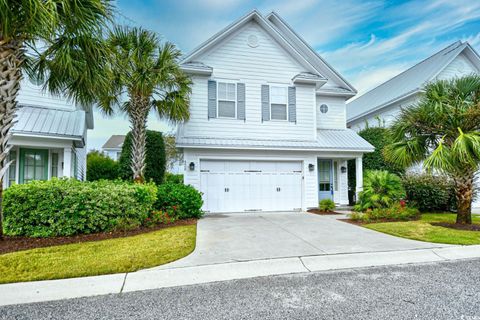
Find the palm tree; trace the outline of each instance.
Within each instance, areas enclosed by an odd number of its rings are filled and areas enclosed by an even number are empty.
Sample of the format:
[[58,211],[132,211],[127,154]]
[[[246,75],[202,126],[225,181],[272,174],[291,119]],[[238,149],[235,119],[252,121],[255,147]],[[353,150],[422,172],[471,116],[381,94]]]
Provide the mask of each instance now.
[[457,212],[457,223],[464,224],[471,224],[471,206],[475,173],[479,170],[480,159],[480,78],[477,74],[460,78],[437,81],[426,86],[425,93],[417,104],[402,110],[392,127],[393,143],[384,150],[387,159],[403,167],[407,167],[422,161],[426,170],[447,175],[453,180],[458,205]]
[[51,1],[39,0],[0,0],[0,163],[0,240],[3,236],[2,220],[3,222],[2,208],[3,177],[10,163],[6,161],[10,148],[9,141],[17,107],[17,97],[25,70],[32,77],[44,82],[44,88],[56,95],[64,94],[68,97],[86,105],[93,102],[93,92],[91,84],[101,82],[94,68],[102,62],[102,41],[99,35],[112,13],[112,7],[109,0],[55,0]]
[[[178,63],[181,53],[171,42],[161,43],[155,33],[142,29],[116,26],[108,37],[107,44],[111,53],[108,65],[104,71],[109,80],[109,86],[99,89],[100,95],[99,104],[106,113],[111,113],[115,108],[127,114],[130,122],[132,135],[131,166],[133,178],[136,182],[143,182],[144,178],[146,143],[146,124],[148,116],[151,110],[155,111],[159,117],[174,122],[189,120],[189,98],[191,81],[180,68]],[[129,98],[122,102],[125,96]]]

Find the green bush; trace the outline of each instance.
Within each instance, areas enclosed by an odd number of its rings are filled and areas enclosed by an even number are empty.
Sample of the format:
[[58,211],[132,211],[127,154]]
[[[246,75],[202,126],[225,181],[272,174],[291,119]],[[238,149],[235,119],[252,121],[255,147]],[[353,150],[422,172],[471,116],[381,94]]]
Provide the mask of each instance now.
[[324,199],[319,202],[319,210],[326,212],[330,212],[334,210],[335,208],[335,204],[333,200],[329,199]]
[[87,158],[87,181],[94,181],[103,179],[110,180],[114,180],[118,178],[118,163],[112,159],[100,152],[95,150],[88,153]]
[[184,183],[184,178],[183,174],[176,174],[166,172],[164,181],[165,183],[182,184]]
[[187,185],[170,183],[161,185],[158,188],[157,201],[155,205],[156,209],[163,212],[165,211],[169,213],[169,216],[177,219],[200,218],[203,214],[201,208],[203,204],[201,193],[191,186]]
[[407,221],[411,220],[418,219],[419,215],[419,210],[415,208],[404,206],[399,203],[396,203],[391,206],[387,208],[376,208],[362,213],[360,212],[355,212],[350,215],[350,219],[367,223],[371,222],[382,221]]
[[386,208],[390,206],[395,202],[405,197],[405,192],[400,177],[387,171],[372,170],[365,173],[363,190],[359,195],[359,203],[354,207],[355,211],[364,211],[368,209],[379,208]]
[[[166,165],[166,160],[165,147],[162,134],[161,132],[146,130],[146,149],[145,168],[144,177],[146,181],[152,181],[159,185],[163,183]],[[130,131],[126,136],[122,149],[119,161],[119,174],[122,179],[127,180],[133,180],[133,174],[131,168],[131,158],[132,136]]]
[[456,208],[456,197],[453,183],[451,180],[444,176],[425,174],[408,174],[401,179],[406,192],[406,199],[423,212],[448,211]]
[[81,182],[74,179],[53,179],[49,181],[33,181],[26,184],[15,185],[7,189],[4,194],[4,210],[5,216],[4,231],[9,235],[38,237],[67,236],[78,234],[84,234],[130,228],[144,222],[153,208],[157,195],[157,187],[153,184],[136,184],[117,181],[111,181]]

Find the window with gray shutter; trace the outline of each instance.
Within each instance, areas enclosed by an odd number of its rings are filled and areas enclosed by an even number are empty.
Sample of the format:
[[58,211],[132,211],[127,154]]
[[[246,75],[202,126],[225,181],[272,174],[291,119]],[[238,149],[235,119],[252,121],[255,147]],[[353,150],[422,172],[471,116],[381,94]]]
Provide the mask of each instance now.
[[237,119],[246,121],[245,101],[245,84],[243,83],[237,83]]
[[267,85],[262,85],[261,88],[261,93],[262,121],[269,121],[270,119],[270,93],[269,86]]
[[291,122],[295,122],[296,124],[296,88],[292,86],[288,88],[288,121]]
[[217,114],[217,86],[216,81],[210,80],[208,82],[208,118],[216,118]]
[[288,112],[287,108],[288,102],[288,88],[283,86],[270,86],[270,91],[271,115],[270,113],[271,120],[281,120],[286,121],[288,118]]

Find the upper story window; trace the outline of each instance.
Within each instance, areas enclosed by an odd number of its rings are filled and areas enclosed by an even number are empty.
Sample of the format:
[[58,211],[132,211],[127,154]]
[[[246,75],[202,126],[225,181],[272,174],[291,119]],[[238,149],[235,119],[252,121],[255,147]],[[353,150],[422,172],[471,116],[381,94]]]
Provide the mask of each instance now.
[[328,112],[329,108],[328,109],[328,105],[324,104],[321,104],[320,107],[320,112],[324,114]]
[[236,118],[236,95],[237,97],[236,88],[236,84],[227,82],[218,82],[218,87],[217,85],[218,91],[217,98],[218,112],[217,116],[220,118]]
[[271,119],[274,120],[282,120],[286,121],[288,112],[287,108],[288,104],[288,96],[287,87],[274,86],[270,86],[270,97]]

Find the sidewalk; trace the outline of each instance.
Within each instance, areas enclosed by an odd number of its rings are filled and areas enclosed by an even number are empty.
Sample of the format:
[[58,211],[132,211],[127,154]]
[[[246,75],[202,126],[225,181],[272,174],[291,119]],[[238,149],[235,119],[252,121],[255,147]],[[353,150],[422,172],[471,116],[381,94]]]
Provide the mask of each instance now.
[[161,288],[249,278],[275,275],[379,266],[418,263],[424,263],[463,259],[480,258],[480,245],[475,246],[453,246],[441,248],[419,249],[379,252],[374,252],[343,254],[329,254],[282,258],[254,260],[242,262],[223,263],[189,267],[174,267],[162,269],[152,269],[129,273],[59,280],[19,283],[0,285],[0,305],[6,305],[28,303],[75,298],[98,295],[111,294]]

